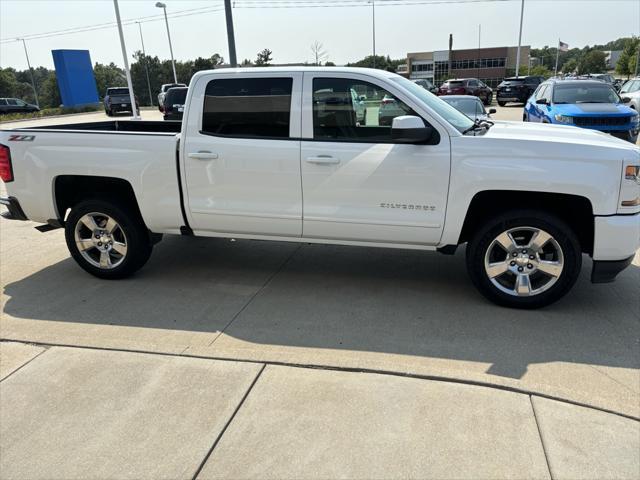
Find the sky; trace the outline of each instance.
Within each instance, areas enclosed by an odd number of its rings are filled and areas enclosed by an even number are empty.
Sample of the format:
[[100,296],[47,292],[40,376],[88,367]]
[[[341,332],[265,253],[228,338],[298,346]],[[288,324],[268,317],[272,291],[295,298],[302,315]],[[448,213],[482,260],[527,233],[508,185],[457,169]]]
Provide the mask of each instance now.
[[[314,60],[310,45],[316,41],[321,42],[328,55],[327,59],[339,65],[358,60],[372,53],[372,5],[328,7],[326,2],[336,5],[336,0],[316,0],[315,4],[325,4],[323,8],[281,8],[299,4],[300,0],[270,0],[269,7],[256,4],[256,0],[232,0],[238,62],[245,58],[255,59],[257,52],[265,48],[273,50],[273,63],[305,62]],[[478,24],[482,25],[481,43],[482,47],[517,46],[521,0],[424,0],[420,5],[384,4],[389,0],[376,0],[376,53],[402,59],[409,52],[447,49],[449,33],[454,35],[454,48],[476,48],[478,44]],[[573,47],[605,43],[622,36],[640,35],[640,0],[525,0],[522,44],[534,47],[555,46],[559,38]],[[12,40],[18,37],[116,21],[113,0],[0,0],[0,66],[26,69],[26,61],[22,43]],[[222,0],[164,0],[169,14],[195,9],[201,9],[169,20],[175,59],[185,60],[217,53],[229,59]],[[123,64],[117,28],[111,26],[98,30],[27,40],[27,46],[32,66],[53,67],[51,49],[88,49],[93,62]],[[153,16],[142,23],[145,47],[148,54],[170,59],[166,30],[161,9],[155,7],[155,0],[118,0],[122,20]],[[123,26],[128,55],[142,48],[137,24]],[[340,0],[342,5],[354,4],[354,0]]]

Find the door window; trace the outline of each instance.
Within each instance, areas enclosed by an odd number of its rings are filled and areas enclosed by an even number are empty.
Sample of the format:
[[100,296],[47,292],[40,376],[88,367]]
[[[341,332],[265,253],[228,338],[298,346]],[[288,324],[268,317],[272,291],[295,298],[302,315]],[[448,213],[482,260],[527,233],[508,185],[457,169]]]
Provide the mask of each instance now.
[[17,105],[16,100],[14,99],[7,99],[7,104],[9,105],[13,105],[13,106]]
[[548,87],[547,85],[541,85],[536,92],[535,97],[536,100],[542,99],[543,98]]
[[206,86],[202,122],[202,133],[206,134],[231,137],[276,139],[289,138],[292,86],[293,78],[284,78],[270,77],[268,78],[239,78],[211,80]]
[[[373,84],[357,80],[338,78],[315,78],[313,82],[313,127],[315,140],[325,140],[355,142],[392,143],[391,134],[391,127],[394,117],[408,115],[417,115],[413,110],[387,91]],[[352,92],[356,92],[356,98],[366,97],[364,117],[364,121],[358,121],[358,116]]]

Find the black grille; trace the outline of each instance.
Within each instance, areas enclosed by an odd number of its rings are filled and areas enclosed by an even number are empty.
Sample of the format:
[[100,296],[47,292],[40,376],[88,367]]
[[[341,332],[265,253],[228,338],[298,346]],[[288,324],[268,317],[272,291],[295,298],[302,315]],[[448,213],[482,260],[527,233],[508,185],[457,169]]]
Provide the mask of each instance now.
[[629,115],[624,117],[573,117],[574,124],[578,126],[621,126],[625,125],[629,123],[631,118]]

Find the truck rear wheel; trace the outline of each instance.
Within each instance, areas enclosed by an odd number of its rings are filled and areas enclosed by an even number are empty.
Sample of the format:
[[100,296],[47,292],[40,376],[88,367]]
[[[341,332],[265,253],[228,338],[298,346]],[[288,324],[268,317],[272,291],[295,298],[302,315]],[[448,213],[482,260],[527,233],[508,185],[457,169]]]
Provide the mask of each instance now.
[[97,277],[105,279],[117,279],[130,276],[144,265],[150,257],[152,247],[147,230],[138,215],[119,205],[101,200],[86,200],[73,207],[66,221],[65,228],[66,243],[73,258],[83,269]]
[[579,243],[575,235],[568,225],[557,217],[539,211],[512,211],[488,222],[486,226],[477,232],[467,246],[467,268],[473,283],[484,296],[496,304],[513,308],[532,309],[546,306],[560,299],[571,289],[578,277],[581,267],[582,255]]

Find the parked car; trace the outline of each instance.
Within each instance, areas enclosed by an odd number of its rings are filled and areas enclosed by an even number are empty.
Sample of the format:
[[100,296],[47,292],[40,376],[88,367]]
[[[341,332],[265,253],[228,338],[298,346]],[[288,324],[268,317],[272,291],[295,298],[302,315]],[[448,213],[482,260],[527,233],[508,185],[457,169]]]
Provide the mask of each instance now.
[[437,93],[439,96],[450,95],[471,95],[479,97],[485,105],[491,105],[493,98],[493,93],[492,89],[478,79],[472,78],[465,79],[456,79],[448,80],[441,85]]
[[524,121],[568,125],[601,131],[635,144],[640,128],[637,111],[624,104],[621,98],[610,84],[597,80],[556,80],[543,82],[526,104],[523,119]]
[[496,109],[492,108],[487,112],[483,103],[478,97],[463,95],[454,95],[450,96],[446,96],[442,97],[443,100],[473,120],[477,120],[479,121],[491,119],[491,114],[496,114]]
[[[640,244],[640,147],[591,130],[550,125],[504,122],[476,122],[406,78],[381,70],[336,67],[290,68],[215,69],[197,72],[190,83],[183,122],[126,121],[57,125],[0,130],[0,175],[8,192],[0,201],[8,210],[4,216],[64,227],[67,247],[79,266],[97,277],[111,279],[126,277],[142,267],[164,234],[305,242],[438,251],[449,254],[466,243],[466,266],[472,281],[483,295],[501,305],[520,308],[543,307],[566,295],[580,275],[583,253],[593,257],[591,279],[593,283],[609,282],[632,261]],[[390,126],[359,125],[349,104],[316,102],[320,92],[330,91],[350,99],[350,89],[361,85],[393,98],[404,114],[393,119]]]
[[615,79],[613,85],[616,90],[616,91],[620,92],[621,89],[625,82],[623,79]]
[[316,91],[313,101],[315,117],[322,121],[328,116],[332,116],[336,110],[340,109],[346,114],[353,115],[354,122],[360,125],[366,125],[367,110],[365,104],[365,95],[359,95],[354,88],[350,88],[349,91],[335,91],[330,88]]
[[164,98],[163,115],[163,120],[182,120],[184,111],[184,107],[188,89],[187,87],[175,87],[168,90]]
[[608,74],[587,74],[580,76],[586,79],[591,79],[598,80],[602,81],[611,85],[613,85],[615,81],[615,79],[612,75]]
[[[133,110],[131,102],[131,98],[127,87],[109,87],[106,92],[103,100],[105,112],[108,116],[112,116],[117,113],[124,112],[132,112]],[[136,97],[136,108],[138,108],[138,101]]]
[[416,79],[412,81],[423,88],[432,93],[437,95],[439,89],[428,80],[426,79]]
[[640,112],[640,77],[635,77],[622,85],[620,89],[619,94],[622,98],[624,103],[638,112]]
[[0,98],[0,114],[23,113],[36,112],[41,109],[37,106],[23,101],[23,100],[16,98]]
[[508,102],[526,103],[528,99],[540,84],[544,81],[544,77],[540,76],[525,76],[521,77],[512,77],[506,78],[497,86],[496,99],[499,106],[505,106]]
[[181,83],[170,83],[168,84],[164,84],[162,85],[157,97],[159,110],[162,112],[164,107],[164,95],[165,97],[167,91],[171,88],[180,87],[185,87],[188,85]]
[[398,102],[393,94],[386,93],[381,101],[378,111],[378,126],[391,126],[394,118],[411,113],[403,102]]

